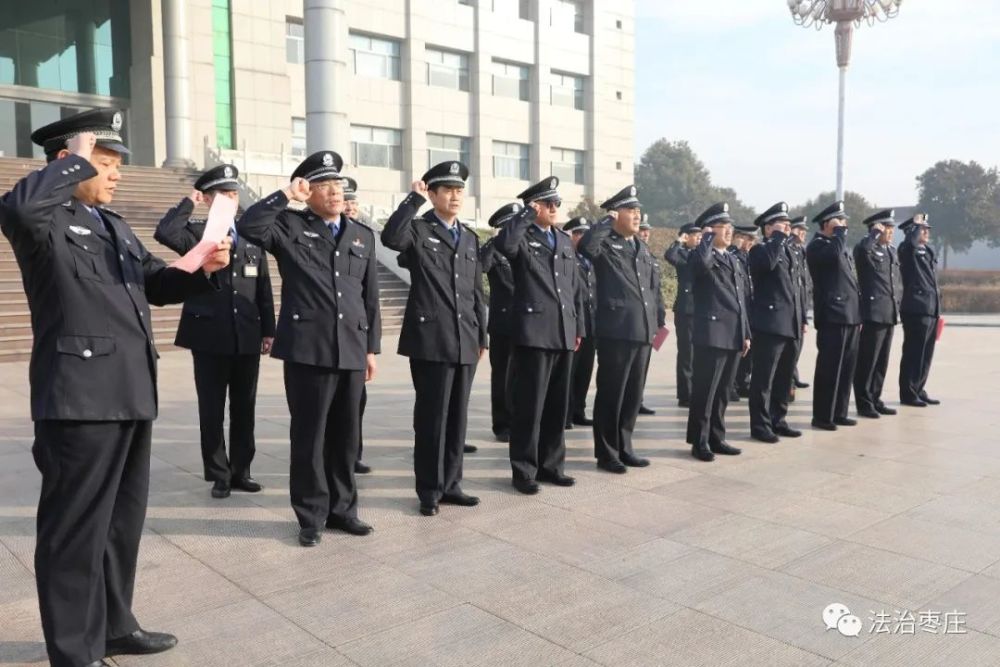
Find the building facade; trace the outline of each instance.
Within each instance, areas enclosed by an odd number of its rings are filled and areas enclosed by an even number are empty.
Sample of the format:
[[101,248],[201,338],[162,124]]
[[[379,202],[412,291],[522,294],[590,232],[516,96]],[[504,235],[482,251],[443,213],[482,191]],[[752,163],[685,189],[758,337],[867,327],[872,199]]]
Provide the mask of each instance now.
[[[630,0],[212,0],[37,0],[18,4],[0,17],[0,149],[4,155],[39,156],[26,139],[26,130],[88,106],[119,106],[127,109],[127,130],[135,164],[191,163],[199,168],[223,160],[236,162],[253,188],[266,192],[284,183],[299,159],[309,151],[327,148],[340,152],[348,165],[345,171],[359,180],[361,200],[378,214],[390,210],[429,165],[445,159],[462,159],[472,171],[464,217],[483,219],[531,183],[551,174],[560,177],[567,207],[587,196],[600,200],[632,181],[634,84],[634,3]],[[321,118],[335,118],[332,145],[315,146],[306,128]],[[306,79],[307,61],[324,52],[335,66],[327,82]],[[335,16],[331,21],[306,20],[312,8]]]

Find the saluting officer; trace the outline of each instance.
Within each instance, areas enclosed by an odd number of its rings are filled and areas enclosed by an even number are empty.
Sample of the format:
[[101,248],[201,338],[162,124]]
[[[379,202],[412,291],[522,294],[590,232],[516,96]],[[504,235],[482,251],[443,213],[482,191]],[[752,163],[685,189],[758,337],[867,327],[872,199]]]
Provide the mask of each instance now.
[[121,140],[122,113],[109,108],[83,112],[37,129],[30,139],[43,148],[48,164],[24,177],[0,199],[0,228],[13,247],[32,315],[33,344],[29,369],[31,416],[35,424],[32,453],[42,478],[36,521],[37,531],[34,564],[42,624],[49,661],[56,667],[102,666],[104,656],[155,653],[171,649],[178,640],[169,634],[142,631],[131,609],[140,538],[147,506],[152,422],[157,413],[157,359],[149,306],[180,302],[215,286],[205,275],[229,265],[229,241],[223,241],[202,269],[192,274],[170,267],[147,251],[123,218],[105,206],[112,201],[126,149]]
[[[411,285],[398,347],[399,354],[410,358],[411,375],[415,391],[414,416],[414,468],[421,515],[438,515],[440,503],[474,507],[480,499],[464,493],[461,488],[464,439],[466,434],[468,402],[477,362],[485,355],[487,346],[486,309],[477,235],[457,219],[463,203],[468,168],[456,160],[437,164],[424,174],[389,219],[380,236],[384,245],[400,252],[401,263],[410,270]],[[418,218],[417,212],[429,198],[434,208]]]
[[515,285],[512,304],[512,348],[507,379],[508,401],[512,419],[509,451],[514,489],[529,495],[539,493],[538,480],[561,486],[572,486],[576,480],[564,474],[565,450],[564,431],[569,398],[572,353],[578,346],[583,333],[582,313],[578,299],[576,255],[568,234],[555,227],[561,200],[558,191],[559,178],[549,177],[518,194],[526,207],[505,224],[496,238],[496,247],[512,264]]
[[[482,271],[486,273],[490,288],[489,301],[488,332],[490,340],[489,355],[491,370],[491,406],[492,430],[498,441],[509,442],[511,434],[511,414],[507,399],[506,383],[511,349],[513,313],[514,278],[510,261],[496,248],[496,236],[486,241],[481,247],[480,256]],[[488,220],[489,226],[498,230],[520,213],[523,207],[520,203],[511,203],[500,208]]]
[[566,425],[567,429],[571,429],[573,425],[592,426],[594,421],[586,417],[586,401],[592,379],[596,350],[595,344],[596,336],[595,322],[597,303],[596,274],[592,262],[579,252],[579,244],[585,233],[590,230],[589,221],[584,217],[574,217],[564,224],[562,230],[569,233],[573,248],[576,252],[578,297],[582,305],[583,337],[578,348],[573,355],[573,364],[570,393],[570,402]]
[[[796,340],[796,364],[793,383],[795,389],[809,388],[810,384],[801,380],[797,366],[803,347],[805,334],[808,330],[808,310],[811,302],[812,286],[811,277],[807,266],[805,249],[808,230],[808,216],[799,216],[791,220],[791,237],[789,241],[789,246],[799,267],[801,302],[801,310],[803,314],[804,322],[801,336]],[[794,399],[794,389],[791,393],[791,398]]]
[[[237,232],[275,256],[282,279],[282,297],[273,356],[284,361],[284,382],[291,420],[290,498],[300,526],[299,541],[304,548],[319,544],[322,526],[356,535],[368,535],[374,528],[357,518],[358,498],[354,468],[358,456],[360,403],[365,382],[374,379],[381,332],[378,277],[373,230],[343,214],[342,158],[334,151],[319,151],[307,157],[293,172],[289,185],[251,206],[237,223]],[[308,205],[303,211],[285,208],[291,200]]]
[[814,312],[818,351],[814,381],[812,426],[819,429],[833,431],[839,426],[854,426],[856,421],[848,417],[852,381],[856,365],[860,324],[859,293],[853,258],[847,243],[847,215],[842,201],[837,201],[824,209],[814,217],[813,222],[819,224],[819,230],[807,247],[807,262],[814,286]]
[[699,216],[695,223],[703,230],[701,241],[688,260],[693,276],[694,312],[693,338],[694,342],[693,385],[686,440],[692,447],[692,455],[702,461],[712,462],[716,455],[739,455],[741,450],[725,442],[725,414],[739,359],[750,352],[750,330],[747,312],[745,275],[741,261],[727,250],[732,240],[733,228],[728,203],[715,203]]
[[[744,293],[748,309],[752,307],[753,297],[753,285],[750,274],[749,263],[749,253],[756,241],[757,228],[753,226],[744,226],[734,225],[733,230],[733,241],[728,250],[741,263]],[[730,395],[730,400],[737,402],[742,398],[749,398],[753,355],[747,354],[739,358],[736,375]],[[751,341],[753,333],[751,329]]]
[[858,363],[854,378],[854,392],[858,415],[869,418],[878,418],[882,415],[894,415],[897,411],[886,406],[881,398],[892,342],[894,327],[898,323],[901,288],[898,278],[898,259],[892,241],[894,226],[894,210],[883,210],[863,220],[870,232],[854,247],[854,256],[860,288],[860,313],[862,324],[859,342]]
[[594,417],[595,455],[598,467],[609,472],[621,474],[627,471],[626,466],[639,467],[649,466],[649,460],[634,455],[632,437],[641,400],[646,367],[656,329],[656,313],[654,260],[647,246],[637,238],[641,206],[637,197],[637,189],[633,185],[623,189],[600,206],[610,213],[584,234],[577,248],[594,265],[597,276],[598,298],[596,325],[598,367]]
[[925,388],[935,347],[938,322],[940,315],[940,294],[935,272],[937,264],[936,251],[929,245],[930,231],[927,214],[918,214],[899,226],[906,236],[899,248],[899,258],[903,287],[903,296],[900,309],[903,326],[904,338],[899,377],[901,403],[915,407],[940,404],[939,400],[929,397]]
[[683,407],[690,407],[692,380],[693,344],[692,335],[692,320],[694,311],[693,288],[693,277],[689,263],[690,256],[701,240],[701,229],[692,222],[681,226],[677,239],[667,249],[664,256],[665,260],[675,268],[677,276],[677,292],[673,306],[673,310],[677,349],[676,376],[678,406]]
[[786,418],[793,379],[796,354],[804,322],[804,313],[801,307],[801,269],[788,242],[789,225],[788,204],[779,201],[756,219],[755,224],[762,229],[765,239],[764,243],[755,245],[749,252],[749,264],[752,275],[754,298],[750,308],[753,359],[749,403],[752,437],[763,442],[776,443],[780,436],[798,438],[802,433],[788,426]]
[[[662,282],[662,270],[658,261],[654,261],[653,266],[654,274],[657,322],[658,329],[664,328],[666,324],[666,310],[661,288]],[[648,220],[648,215],[643,214],[639,227],[638,237],[648,248],[651,237],[652,227]],[[646,377],[643,382],[643,391],[639,411],[639,415],[655,415],[655,410],[646,406],[644,400],[644,390],[652,355],[651,353],[646,366]]]
[[[184,304],[174,344],[192,351],[196,391],[198,400],[201,448],[205,481],[214,482],[211,493],[214,498],[227,498],[232,488],[253,493],[261,490],[261,485],[250,476],[250,468],[255,452],[254,428],[257,387],[261,354],[270,353],[275,333],[275,318],[272,288],[266,256],[262,249],[237,235],[234,222],[229,235],[232,241],[231,270],[219,273],[220,290],[192,297]],[[216,196],[239,200],[238,169],[232,165],[220,165],[204,172],[194,183],[194,190],[160,220],[154,235],[156,240],[183,256],[198,244],[205,230],[205,220],[190,218],[195,206],[202,201],[210,207]],[[230,452],[227,460],[224,425],[227,392],[230,400]]]

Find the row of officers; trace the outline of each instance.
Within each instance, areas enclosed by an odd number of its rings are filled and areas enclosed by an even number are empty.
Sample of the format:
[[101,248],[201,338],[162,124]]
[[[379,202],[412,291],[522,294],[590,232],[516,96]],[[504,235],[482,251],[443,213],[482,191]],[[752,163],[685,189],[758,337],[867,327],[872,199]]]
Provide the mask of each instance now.
[[[303,547],[319,545],[324,528],[365,536],[374,529],[359,518],[356,473],[368,470],[360,461],[366,383],[376,378],[381,335],[375,231],[356,219],[357,183],[341,175],[342,158],[331,150],[312,154],[295,169],[288,185],[245,210],[199,271],[188,273],[153,256],[110,205],[120,178],[122,113],[99,109],[63,119],[33,132],[49,163],[0,197],[0,224],[16,255],[32,314],[31,407],[36,432],[32,452],[42,477],[35,562],[43,628],[52,665],[98,665],[108,655],[160,652],[177,644],[172,634],[143,631],[130,610],[138,550],[148,493],[151,425],[157,414],[156,355],[148,307],[184,302],[176,343],[193,351],[205,478],[216,498],[262,489],[249,473],[254,454],[254,406],[261,353],[282,360],[290,423],[290,495]],[[412,279],[397,352],[408,357],[414,391],[414,470],[420,514],[435,516],[441,505],[474,506],[480,501],[462,490],[468,401],[476,366],[490,350],[493,432],[509,444],[513,488],[524,494],[539,493],[539,483],[570,487],[576,481],[565,473],[565,430],[575,424],[593,426],[596,465],[611,474],[649,465],[631,445],[654,341],[665,329],[660,269],[645,240],[637,189],[629,185],[602,204],[608,215],[592,224],[580,217],[558,227],[559,180],[547,177],[490,217],[497,236],[485,243],[458,218],[469,173],[462,163],[435,164],[413,187],[379,234]],[[886,211],[866,221],[872,231],[853,253],[846,246],[846,215],[840,202],[817,215],[818,233],[804,250],[789,239],[788,207],[779,203],[756,220],[766,239],[743,256],[731,250],[733,226],[726,203],[714,205],[687,227],[666,255],[681,276],[676,315],[679,401],[689,406],[687,439],[699,460],[740,451],[725,442],[725,411],[740,363],[753,352],[749,394],[753,436],[769,442],[799,435],[784,419],[806,322],[806,275],[811,273],[819,350],[813,425],[826,430],[849,424],[847,400],[853,380],[861,415],[890,414],[880,396],[892,327],[901,315],[906,338],[900,384],[904,404],[933,404],[923,389],[933,347],[938,298],[926,219],[911,219],[898,257],[891,248],[892,213]],[[156,231],[158,241],[184,255],[201,241],[206,222],[191,217],[197,203],[238,196],[238,172],[224,164],[201,175],[191,195],[165,214]],[[273,257],[282,279],[280,313],[275,317],[267,255]],[[584,410],[596,356],[597,376],[592,421]],[[227,395],[230,407],[229,452],[222,432]]]

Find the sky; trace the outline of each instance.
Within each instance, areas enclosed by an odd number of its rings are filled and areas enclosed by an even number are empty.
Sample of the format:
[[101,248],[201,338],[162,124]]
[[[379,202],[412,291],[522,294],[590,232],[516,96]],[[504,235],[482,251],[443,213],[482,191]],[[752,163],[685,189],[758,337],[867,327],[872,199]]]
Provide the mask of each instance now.
[[[761,211],[782,199],[793,205],[835,188],[838,81],[833,26],[818,31],[795,26],[785,0],[636,0],[636,162],[649,145],[660,138],[688,141],[710,172],[714,184],[734,188],[743,201]],[[884,207],[916,204],[916,176],[943,159],[975,160],[987,166],[1000,165],[1000,0],[904,0],[898,18],[855,30],[853,55],[847,78],[846,164],[845,187]]]

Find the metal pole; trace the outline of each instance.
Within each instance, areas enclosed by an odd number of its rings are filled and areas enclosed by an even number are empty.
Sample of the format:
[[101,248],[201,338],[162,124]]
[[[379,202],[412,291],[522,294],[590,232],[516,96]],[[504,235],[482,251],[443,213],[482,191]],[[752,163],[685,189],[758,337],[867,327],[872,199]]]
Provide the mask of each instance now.
[[844,172],[845,150],[845,123],[846,101],[846,82],[847,66],[839,67],[839,96],[838,129],[836,195],[837,200],[842,200],[844,197]]
[[336,150],[345,156],[349,156],[349,125],[345,103],[348,72],[347,67],[347,54],[348,30],[343,0],[304,0],[304,9],[307,148],[308,153],[324,150]]
[[191,127],[186,6],[186,0],[163,0],[162,5],[166,118],[166,159],[163,166],[170,167],[194,167],[190,156],[191,144]]

